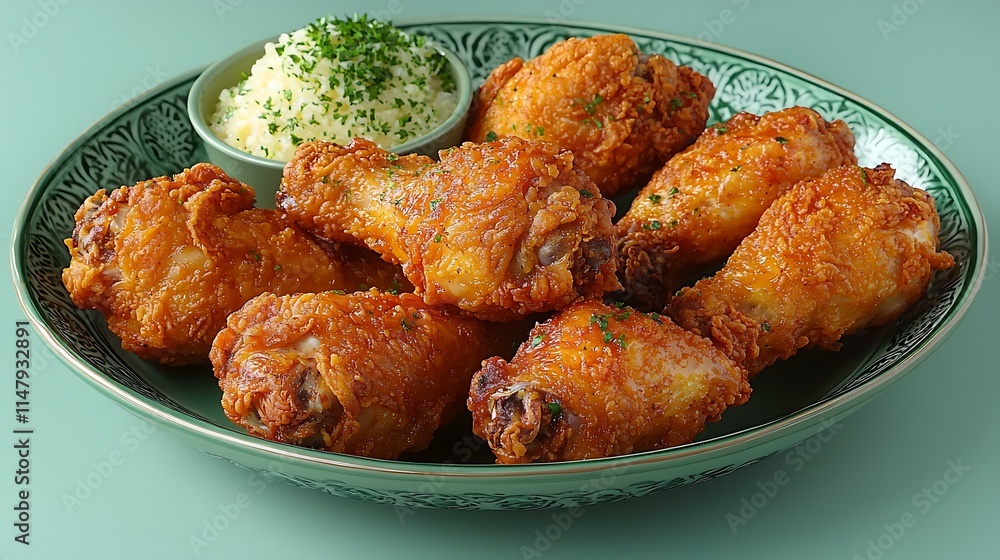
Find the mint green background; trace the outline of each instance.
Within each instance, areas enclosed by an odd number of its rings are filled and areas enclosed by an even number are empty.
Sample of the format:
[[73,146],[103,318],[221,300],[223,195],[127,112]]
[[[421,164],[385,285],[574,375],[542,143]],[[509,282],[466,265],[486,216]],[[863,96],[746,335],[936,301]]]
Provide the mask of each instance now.
[[[466,2],[300,2],[280,8],[249,0],[191,0],[152,4],[71,0],[44,24],[15,54],[8,37],[47,4],[45,0],[0,3],[0,105],[3,109],[0,155],[8,201],[0,209],[0,242],[4,264],[9,260],[9,233],[19,201],[43,168],[78,134],[124,99],[161,80],[222,57],[251,42],[300,25],[321,14],[401,8],[395,19],[476,15],[561,17],[637,26],[708,38],[710,23],[728,9],[734,17],[713,40],[783,62],[833,82],[886,108],[940,145],[973,185],[992,232],[1000,231],[996,92],[1000,85],[1000,4],[988,1],[902,0],[819,2],[744,0],[617,2],[590,0],[507,0],[477,7]],[[541,554],[543,558],[621,557],[738,558],[864,558],[868,544],[909,511],[916,520],[882,558],[995,558],[1000,492],[1000,418],[994,406],[1000,387],[996,317],[1000,307],[1000,255],[990,248],[988,278],[966,319],[935,353],[867,407],[843,421],[837,434],[803,464],[781,454],[720,479],[640,499],[588,508]],[[86,386],[34,340],[32,392],[32,546],[14,544],[13,355],[13,321],[23,319],[6,272],[0,276],[0,345],[7,358],[0,390],[0,468],[0,558],[194,558],[189,540],[241,493],[249,495],[238,515],[197,557],[434,557],[520,558],[561,512],[474,512],[418,511],[402,520],[392,507],[350,501],[275,483],[264,484],[250,474],[154,431],[144,442],[128,433],[141,423]],[[726,519],[781,470],[790,480],[735,535]],[[972,467],[925,514],[911,499],[941,479],[950,459]],[[68,511],[62,499],[116,452],[124,459],[83,503]],[[878,20],[892,21],[894,7],[918,10],[885,39]]]

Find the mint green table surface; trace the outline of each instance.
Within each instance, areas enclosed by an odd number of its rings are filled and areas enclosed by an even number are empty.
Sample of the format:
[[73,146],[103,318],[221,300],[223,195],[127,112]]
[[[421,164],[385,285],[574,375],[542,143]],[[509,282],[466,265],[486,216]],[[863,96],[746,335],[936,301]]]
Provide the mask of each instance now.
[[[562,511],[506,512],[401,511],[272,483],[194,450],[142,423],[89,388],[35,341],[32,400],[30,546],[15,542],[17,449],[14,434],[14,321],[25,318],[15,300],[8,271],[0,276],[0,355],[7,356],[0,390],[0,485],[0,558],[486,558],[654,557],[659,558],[997,558],[1000,515],[1000,341],[995,319],[1000,309],[1000,257],[996,252],[1000,210],[998,90],[1000,86],[1000,4],[988,1],[900,0],[816,2],[745,0],[614,2],[591,0],[509,0],[487,3],[402,0],[370,2],[291,2],[285,7],[248,0],[189,0],[157,3],[63,0],[19,0],[0,4],[0,108],[0,147],[6,203],[0,206],[4,269],[9,261],[9,234],[19,201],[46,164],[87,126],[133,95],[174,75],[208,63],[258,39],[298,27],[318,15],[360,11],[395,15],[395,19],[489,15],[567,18],[637,26],[708,39],[777,60],[833,82],[886,108],[935,142],[958,166],[975,190],[991,231],[990,266],[983,288],[966,319],[934,354],[873,402],[832,429],[832,435],[719,479],[640,499],[586,508],[574,517]],[[222,530],[205,529],[220,514]]]

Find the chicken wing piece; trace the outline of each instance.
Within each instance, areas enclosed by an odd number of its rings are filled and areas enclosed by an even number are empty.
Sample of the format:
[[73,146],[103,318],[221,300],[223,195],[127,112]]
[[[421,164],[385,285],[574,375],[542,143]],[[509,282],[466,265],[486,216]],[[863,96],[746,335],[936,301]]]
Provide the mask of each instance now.
[[474,432],[487,441],[500,463],[551,462],[606,457],[679,445],[692,441],[708,421],[715,421],[729,407],[744,403],[751,393],[746,373],[704,338],[685,331],[657,313],[646,315],[624,307],[609,306],[593,299],[574,304],[537,326],[509,363],[500,358],[489,358],[473,379],[467,404],[473,415]]
[[[226,317],[249,299],[264,292],[282,293],[355,288],[346,278],[340,262],[276,211],[252,209],[254,190],[228,177],[221,169],[209,164],[198,164],[172,178],[161,177],[118,189],[107,195],[103,189],[87,199],[75,214],[76,224],[72,237],[66,241],[72,260],[61,277],[76,306],[99,310],[106,318],[109,329],[121,338],[123,348],[147,359],[171,365],[207,362],[212,339],[225,325]],[[355,265],[371,262],[371,258],[358,254],[351,261]]]
[[252,300],[231,316],[215,341],[210,356],[223,393],[222,404],[228,417],[252,435],[275,441],[376,458],[395,459],[401,453],[425,449],[436,429],[454,416],[467,393],[471,376],[493,349],[484,324],[471,318],[429,306],[412,293],[395,296],[373,290],[349,295],[329,293],[276,296],[268,293]]
[[622,33],[581,39],[571,38],[555,44],[543,54],[526,62],[518,57],[494,70],[477,93],[478,108],[470,115],[465,135],[467,140],[481,142],[505,136],[548,140],[573,151],[577,158],[578,166],[594,180],[604,195],[609,197],[647,178],[671,156],[690,144],[704,128],[708,117],[708,106],[716,90],[710,81],[688,67],[678,66],[659,54],[642,54],[632,39]]
[[581,297],[597,297],[618,287],[612,223],[614,204],[603,197],[587,176],[574,167],[572,154],[549,143],[514,138],[486,144],[467,144],[441,152],[440,164],[422,155],[398,156],[358,138],[346,147],[319,141],[300,146],[286,169],[277,201],[291,219],[313,234],[325,240],[368,245],[388,261],[401,264],[404,273],[428,304],[453,304],[483,320],[510,321],[531,313],[561,308]]
[[740,112],[724,124],[708,128],[693,146],[670,160],[639,193],[629,210],[616,225],[619,241],[620,276],[632,303],[642,309],[662,309],[688,276],[725,259],[734,251],[742,239],[751,233],[770,204],[800,180],[817,177],[833,167],[858,163],[853,153],[854,137],[843,121],[827,122],[815,111],[801,106],[758,116]]
[[894,178],[894,170],[886,163],[872,170],[852,165],[832,169],[818,179],[802,181],[781,197],[764,213],[756,230],[748,236],[717,274],[679,292],[667,311],[680,326],[712,339],[715,345],[754,375],[777,360],[789,358],[800,348],[815,346],[836,350],[842,337],[860,329],[888,324],[925,294],[934,271],[952,267],[954,260],[948,253],[938,251],[939,220],[931,196]]

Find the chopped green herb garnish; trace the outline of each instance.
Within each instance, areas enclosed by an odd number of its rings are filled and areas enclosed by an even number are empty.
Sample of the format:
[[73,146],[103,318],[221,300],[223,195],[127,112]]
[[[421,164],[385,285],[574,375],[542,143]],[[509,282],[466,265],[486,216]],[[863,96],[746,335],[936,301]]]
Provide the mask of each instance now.
[[768,332],[770,331],[770,325],[766,322],[762,324],[762,329],[763,331]]
[[487,133],[485,138],[487,142],[491,142],[496,141],[498,137],[496,133],[496,132],[491,130]]
[[586,198],[591,198],[595,195],[588,190],[586,189],[582,189],[579,191],[582,196]]
[[608,314],[592,314],[590,321],[591,324],[597,323],[601,331],[607,330],[608,326],[608,318],[612,315]]
[[402,327],[404,331],[408,331],[412,329],[413,325],[410,324],[405,317],[403,317],[401,323]]
[[550,412],[553,417],[557,416],[561,413],[562,409],[561,405],[557,402],[549,402],[548,405]]
[[538,346],[542,341],[545,337],[544,333],[540,334],[538,334],[533,337],[531,343],[532,346]]
[[433,238],[433,242],[437,243],[441,242],[442,238],[442,234],[438,234]]
[[430,208],[432,211],[436,209],[440,203],[445,199],[442,198],[438,198],[431,200],[429,203]]
[[783,145],[788,143],[788,140],[783,137],[776,137],[775,139],[778,143]]
[[730,169],[731,172],[738,172],[742,167],[742,165],[738,165]]
[[604,101],[604,99],[601,95],[597,94],[592,101],[588,102],[582,98],[578,98],[574,99],[574,105],[582,105],[585,111],[590,115],[594,115],[597,109],[597,105],[598,105]]
[[660,204],[662,198],[660,195],[656,194],[652,194],[647,197],[653,205],[654,204]]
[[330,290],[330,293],[337,295],[346,295],[346,292],[343,290]]
[[679,189],[675,187],[672,187],[668,193],[668,198],[672,198],[677,194],[679,193]]
[[716,124],[712,126],[719,136],[720,135],[727,133],[727,129],[724,125],[720,124]]

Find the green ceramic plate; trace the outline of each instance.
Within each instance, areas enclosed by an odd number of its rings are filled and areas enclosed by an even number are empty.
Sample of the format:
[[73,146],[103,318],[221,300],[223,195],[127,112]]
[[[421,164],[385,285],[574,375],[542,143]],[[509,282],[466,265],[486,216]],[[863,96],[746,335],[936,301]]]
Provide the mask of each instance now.
[[959,265],[934,277],[928,296],[895,325],[851,337],[839,353],[806,352],[772,368],[757,379],[750,403],[731,410],[691,445],[617,458],[542,465],[491,465],[489,450],[471,436],[462,420],[440,433],[431,449],[400,461],[372,460],[305,449],[251,438],[227,420],[219,407],[220,391],[208,369],[179,372],[144,362],[123,351],[98,314],[75,309],[61,283],[61,271],[69,259],[62,240],[72,233],[74,212],[84,198],[100,188],[110,188],[177,171],[205,159],[204,149],[185,114],[186,98],[197,71],[173,80],[102,119],[67,148],[42,175],[27,195],[16,221],[13,242],[13,271],[20,301],[40,334],[78,375],[119,405],[206,452],[289,483],[338,495],[403,506],[475,509],[518,509],[581,505],[639,496],[716,477],[780,452],[821,431],[869,401],[941,343],[968,308],[984,274],[986,234],[982,215],[965,180],[931,143],[884,110],[834,86],[790,68],[738,51],[656,32],[580,23],[553,24],[536,21],[453,21],[406,26],[429,35],[458,54],[471,67],[477,85],[492,68],[514,56],[532,57],[563,38],[618,31],[630,33],[645,52],[659,52],[708,76],[719,89],[712,107],[712,121],[724,120],[739,110],[761,113],[795,105],[812,106],[829,119],[844,119],[857,137],[857,153],[863,165],[892,162],[900,178],[933,194],[940,214],[942,243]]

